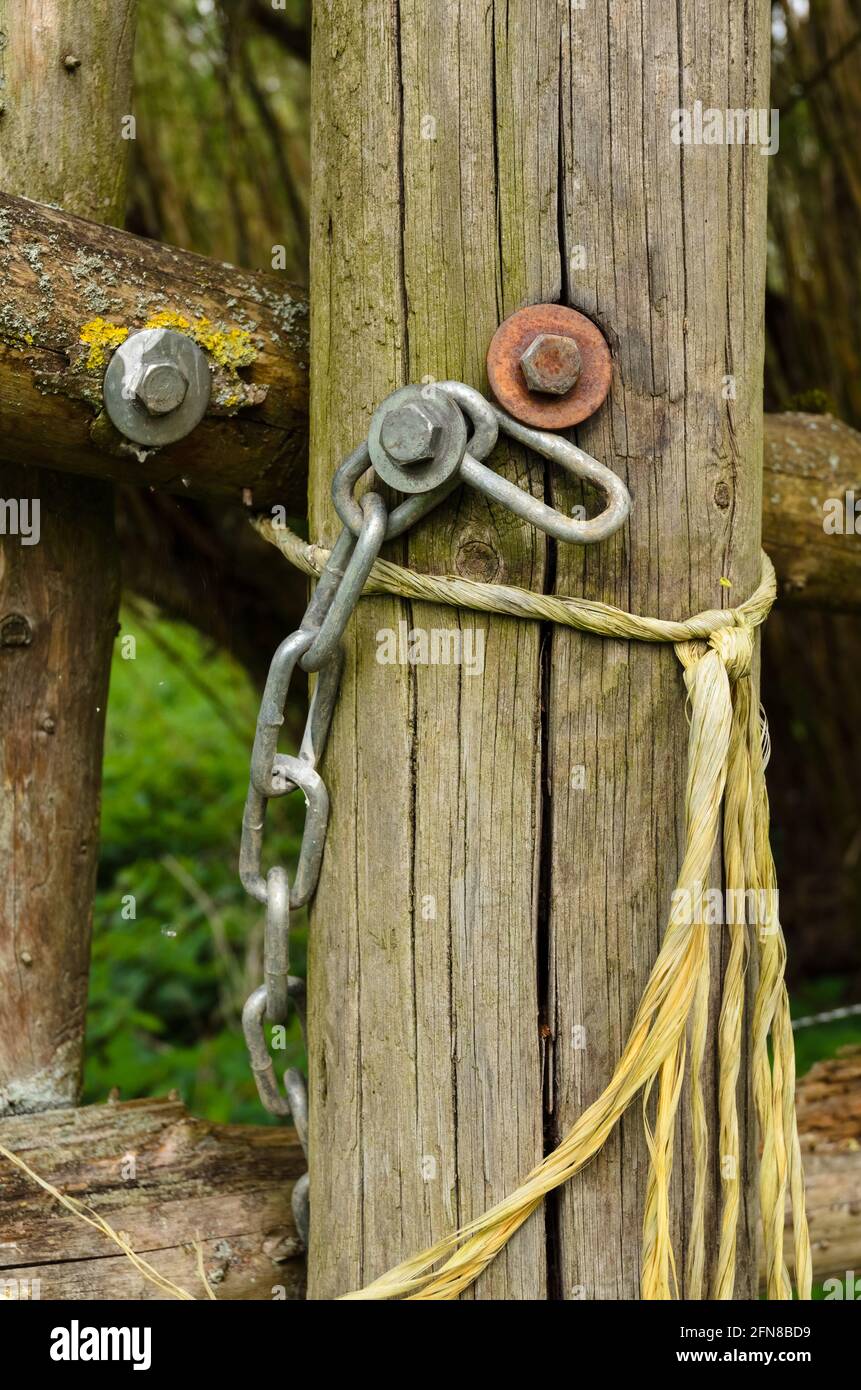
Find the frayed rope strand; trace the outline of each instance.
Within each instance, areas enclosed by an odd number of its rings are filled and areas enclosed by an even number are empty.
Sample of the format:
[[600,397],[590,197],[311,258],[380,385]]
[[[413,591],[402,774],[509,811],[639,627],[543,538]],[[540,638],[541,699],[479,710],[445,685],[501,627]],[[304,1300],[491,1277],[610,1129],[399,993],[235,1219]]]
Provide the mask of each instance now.
[[[767,730],[752,702],[753,630],[766,619],[776,596],[775,570],[765,554],[755,594],[734,610],[708,610],[681,623],[637,616],[604,604],[449,577],[422,575],[383,560],[374,564],[364,593],[383,593],[565,625],[600,636],[673,644],[684,671],[690,709],[685,850],[673,903],[693,904],[693,913],[673,911],[621,1057],[606,1089],[516,1190],[480,1216],[346,1299],[452,1299],[470,1285],[551,1191],[569,1180],[596,1155],[633,1099],[642,1092],[650,1166],[644,1211],[641,1288],[645,1300],[679,1297],[670,1221],[670,1189],[676,1120],[689,1049],[694,1181],[684,1292],[688,1298],[705,1298],[705,1204],[709,1163],[709,1136],[702,1090],[708,1015],[709,977],[708,927],[703,918],[702,885],[707,883],[722,830],[727,901],[746,902],[749,889],[767,912],[754,912],[759,971],[753,1006],[751,1065],[761,1144],[760,1191],[769,1298],[791,1299],[792,1287],[783,1252],[784,1211],[788,1193],[793,1221],[796,1287],[800,1298],[810,1298],[812,1275],[794,1097],[795,1073],[793,1042],[784,977],[785,945],[776,909],[776,881],[768,834],[768,802],[765,784]],[[743,919],[731,924],[718,1037],[719,1134],[722,1188],[714,1298],[733,1298],[742,1180],[737,1108],[748,941]],[[255,523],[259,532],[306,574],[319,575],[329,553],[262,518]],[[656,1092],[654,1122],[647,1113],[653,1088]]]
[[[0,1145],[0,1155],[48,1193],[78,1220],[98,1231],[119,1248],[126,1257],[144,1278],[156,1286],[162,1293],[181,1301],[195,1301],[194,1296],[165,1276],[140,1255],[133,1250],[126,1235],[117,1231],[93,1209],[77,1199],[64,1193],[38,1174],[17,1154]],[[202,1267],[201,1261],[200,1272],[209,1297],[214,1298]]]

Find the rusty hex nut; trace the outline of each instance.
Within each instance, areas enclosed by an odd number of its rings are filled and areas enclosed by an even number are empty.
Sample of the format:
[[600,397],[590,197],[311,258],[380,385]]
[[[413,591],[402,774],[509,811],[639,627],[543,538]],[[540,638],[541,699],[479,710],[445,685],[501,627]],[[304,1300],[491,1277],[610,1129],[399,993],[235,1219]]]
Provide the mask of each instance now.
[[573,388],[579,378],[582,364],[580,352],[576,342],[572,337],[549,333],[536,336],[519,361],[529,388],[533,391],[557,395],[563,395]]

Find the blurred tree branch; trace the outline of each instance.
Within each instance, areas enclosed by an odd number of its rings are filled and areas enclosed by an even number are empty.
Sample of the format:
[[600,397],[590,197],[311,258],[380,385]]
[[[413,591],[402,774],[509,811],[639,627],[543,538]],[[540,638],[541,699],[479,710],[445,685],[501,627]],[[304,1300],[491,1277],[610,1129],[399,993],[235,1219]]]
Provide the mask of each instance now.
[[295,57],[309,64],[311,55],[311,7],[309,3],[305,3],[300,6],[303,13],[302,22],[296,22],[282,10],[274,10],[268,0],[252,0],[250,8],[250,16],[258,27],[274,37]]

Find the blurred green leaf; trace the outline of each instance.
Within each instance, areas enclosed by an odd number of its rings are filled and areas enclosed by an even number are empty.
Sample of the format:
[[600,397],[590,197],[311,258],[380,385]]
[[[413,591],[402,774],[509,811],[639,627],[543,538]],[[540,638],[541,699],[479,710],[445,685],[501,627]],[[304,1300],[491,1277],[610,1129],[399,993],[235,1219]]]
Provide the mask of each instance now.
[[[118,642],[112,671],[104,769],[101,856],[95,910],[83,1099],[97,1102],[116,1089],[123,1099],[178,1091],[196,1113],[214,1120],[264,1121],[249,1068],[239,1020],[242,1002],[261,977],[262,913],[243,891],[238,879],[238,844],[258,698],[243,670],[184,625],[164,622],[157,624],[181,659],[230,709],[247,734],[246,745],[227,727],[217,706],[159,649],[132,615],[123,614],[123,634],[136,636],[135,660],[123,660]],[[286,797],[274,807],[267,823],[267,862],[294,862],[304,808],[300,799]],[[304,1063],[301,1035],[294,1020],[290,1047],[275,1060],[278,1070]],[[291,969],[304,970],[304,916],[297,921]]]

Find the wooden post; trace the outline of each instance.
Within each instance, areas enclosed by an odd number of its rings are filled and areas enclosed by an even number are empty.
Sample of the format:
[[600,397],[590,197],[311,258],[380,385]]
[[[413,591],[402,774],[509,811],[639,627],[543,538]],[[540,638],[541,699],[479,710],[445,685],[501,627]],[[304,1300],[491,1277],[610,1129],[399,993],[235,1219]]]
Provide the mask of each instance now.
[[[336,463],[364,436],[373,406],[403,381],[452,377],[485,387],[484,356],[497,321],[525,303],[561,299],[594,317],[613,346],[615,369],[610,403],[578,433],[578,442],[624,477],[635,499],[631,525],[610,543],[580,551],[553,545],[467,491],[394,548],[413,567],[600,598],[636,612],[675,618],[746,597],[757,579],[760,520],[766,160],[758,149],[672,142],[672,111],[692,107],[768,108],[769,8],[764,0],[729,11],[716,0],[655,0],[648,8],[526,0],[478,6],[331,0],[315,7],[312,278],[311,533],[331,541],[337,531],[327,494]],[[681,677],[673,651],[616,643],[519,622],[366,599],[349,632],[347,676],[324,766],[334,813],[311,929],[311,1297],[325,1298],[358,1286],[504,1195],[608,1082],[665,926],[680,855],[687,730]],[[477,1298],[636,1298],[646,1155],[640,1106],[635,1105],[599,1159],[533,1216],[476,1286]],[[483,678],[456,667],[379,665],[376,632],[402,620],[410,626],[475,628],[486,634]],[[505,473],[566,509],[582,498],[532,458],[510,449],[496,456]],[[689,1179],[685,1122],[676,1159],[679,1268],[683,1268]],[[752,1292],[756,1271],[748,1209],[740,1230],[738,1295]],[[714,1133],[714,1078],[706,1077]],[[715,934],[716,978],[725,945]]]
[[[600,322],[616,348],[616,372],[609,404],[578,436],[585,448],[625,476],[635,500],[630,528],[607,546],[579,552],[559,546],[555,588],[665,618],[738,603],[758,580],[761,515],[766,159],[758,149],[670,141],[671,113],[678,108],[768,108],[770,32],[768,3],[728,8],[717,0],[658,0],[639,13],[603,3],[572,11],[562,33],[560,218],[567,297]],[[554,1133],[563,1131],[603,1088],[624,1042],[665,925],[680,857],[688,733],[679,667],[672,649],[611,642],[555,632],[548,708],[550,901],[548,1021],[553,1035]],[[594,1164],[558,1196],[554,1218],[559,1297],[638,1298],[638,1252],[647,1167],[641,1108],[635,1104]],[[756,1296],[754,1131],[740,1096],[741,1152],[746,1154],[736,1296]],[[690,1139],[686,1113],[676,1152],[676,1247],[683,1272],[690,1185]],[[711,966],[718,993],[728,943],[715,931]],[[717,1133],[715,1078],[706,1075],[710,1135]],[[706,1249],[715,1254],[714,1189],[710,1194]],[[584,767],[585,789],[572,789],[571,768]]]
[[[74,1103],[79,1087],[89,962],[89,941],[98,849],[99,789],[107,686],[119,591],[111,486],[26,468],[11,459],[0,467],[2,498],[40,500],[39,544],[22,545],[17,536],[4,535],[0,623],[0,707],[3,711],[0,769],[2,773],[0,967],[3,1026],[0,1036],[0,1111],[34,1111]],[[131,114],[131,72],[137,0],[106,0],[81,6],[76,0],[0,0],[0,71],[4,109],[0,126],[0,184],[4,191],[63,205],[69,211],[104,221],[122,219],[128,141],[123,138],[122,117]],[[34,242],[31,252],[35,267],[50,267],[52,245]]]

